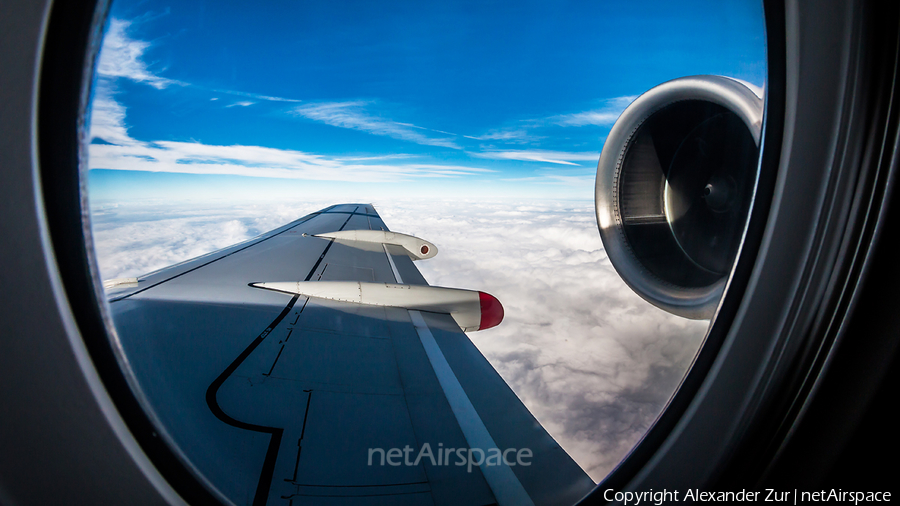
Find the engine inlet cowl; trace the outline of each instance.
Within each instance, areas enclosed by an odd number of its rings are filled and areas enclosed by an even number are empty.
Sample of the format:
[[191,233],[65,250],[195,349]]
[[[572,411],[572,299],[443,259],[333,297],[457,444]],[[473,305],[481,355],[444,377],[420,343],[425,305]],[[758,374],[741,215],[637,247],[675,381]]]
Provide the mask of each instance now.
[[693,319],[709,319],[714,313],[741,242],[757,178],[762,111],[762,99],[745,84],[733,79],[716,76],[697,76],[672,80],[656,87],[637,98],[621,115],[608,135],[598,163],[595,193],[595,205],[600,234],[609,259],[621,277],[636,293],[655,306],[677,315]]

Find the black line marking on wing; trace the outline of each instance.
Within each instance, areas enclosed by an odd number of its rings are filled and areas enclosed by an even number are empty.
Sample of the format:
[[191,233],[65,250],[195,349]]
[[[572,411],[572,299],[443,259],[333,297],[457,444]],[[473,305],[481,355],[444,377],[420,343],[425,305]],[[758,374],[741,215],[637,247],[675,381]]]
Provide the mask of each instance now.
[[[253,340],[250,344],[209,386],[206,393],[206,401],[210,409],[215,416],[226,424],[242,429],[271,434],[270,440],[260,475],[252,506],[264,506],[267,502],[272,479],[284,428],[263,426],[240,421],[226,414],[218,404],[217,399],[217,392],[222,385],[246,359],[281,322],[290,312],[300,295],[294,295],[281,312],[263,332]],[[306,282],[311,279],[334,242],[333,238],[326,246],[305,279]],[[352,217],[352,212],[339,230],[343,229]]]

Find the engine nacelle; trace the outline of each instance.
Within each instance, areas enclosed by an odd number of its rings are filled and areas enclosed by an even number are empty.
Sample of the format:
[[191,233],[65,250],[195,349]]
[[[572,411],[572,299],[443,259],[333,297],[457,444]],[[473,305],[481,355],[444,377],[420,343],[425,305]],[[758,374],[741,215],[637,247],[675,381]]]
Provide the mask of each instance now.
[[598,163],[595,194],[595,205],[600,234],[609,259],[624,281],[645,300],[666,311],[691,319],[706,319],[712,316],[723,293],[725,282],[741,242],[758,175],[758,157],[762,115],[762,99],[746,85],[734,79],[715,76],[698,76],[677,79],[657,86],[639,97],[623,112],[609,133]]

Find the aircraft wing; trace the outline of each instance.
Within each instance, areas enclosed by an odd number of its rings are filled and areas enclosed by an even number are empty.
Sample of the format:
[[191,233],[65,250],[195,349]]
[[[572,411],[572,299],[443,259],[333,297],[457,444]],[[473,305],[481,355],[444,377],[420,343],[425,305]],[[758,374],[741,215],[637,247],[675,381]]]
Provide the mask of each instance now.
[[412,259],[435,253],[436,248],[382,243],[371,238],[387,228],[371,204],[351,204],[328,207],[249,241],[113,286],[107,292],[122,356],[133,373],[133,384],[170,443],[209,485],[234,504],[558,504],[574,502],[592,490],[595,484],[548,434],[466,336],[455,317],[438,306],[419,307],[413,302],[346,301],[338,297],[306,296],[303,289],[268,289],[264,286],[347,286],[397,288],[401,285],[428,286]]

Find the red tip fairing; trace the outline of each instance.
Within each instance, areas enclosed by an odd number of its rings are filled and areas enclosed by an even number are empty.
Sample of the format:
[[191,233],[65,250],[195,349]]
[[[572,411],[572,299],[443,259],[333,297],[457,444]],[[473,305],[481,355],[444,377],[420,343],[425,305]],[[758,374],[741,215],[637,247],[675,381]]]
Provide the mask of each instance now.
[[493,296],[483,292],[479,292],[481,316],[479,331],[490,328],[498,325],[503,320],[504,314],[504,310],[499,300]]

